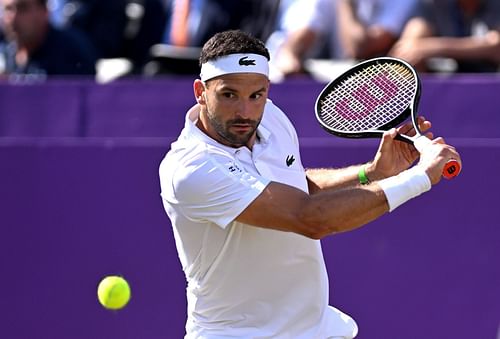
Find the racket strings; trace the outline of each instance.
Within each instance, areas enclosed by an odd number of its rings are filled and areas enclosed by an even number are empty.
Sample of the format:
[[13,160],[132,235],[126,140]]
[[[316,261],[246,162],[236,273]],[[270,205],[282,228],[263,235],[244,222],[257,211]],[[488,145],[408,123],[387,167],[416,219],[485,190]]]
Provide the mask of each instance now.
[[391,62],[373,64],[356,72],[342,81],[319,102],[319,116],[328,127],[336,130],[353,132],[377,129],[392,122],[402,114],[411,104],[417,90],[417,83],[413,72],[403,65]]

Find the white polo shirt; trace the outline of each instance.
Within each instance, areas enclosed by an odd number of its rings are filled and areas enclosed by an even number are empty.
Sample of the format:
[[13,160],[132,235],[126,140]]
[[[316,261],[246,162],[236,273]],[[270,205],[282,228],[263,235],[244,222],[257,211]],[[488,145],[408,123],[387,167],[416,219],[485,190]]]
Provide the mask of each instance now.
[[247,147],[233,148],[222,145],[209,137],[195,126],[199,111],[197,105],[188,112],[184,129],[160,165],[160,177],[163,202],[172,223],[178,254],[188,282],[187,290],[188,314],[185,338],[286,338],[301,339],[342,337],[351,338],[357,334],[357,327],[353,319],[328,305],[328,277],[322,254],[320,242],[297,234],[256,227],[234,221],[237,216],[256,198],[271,181],[282,182],[308,192],[305,172],[300,159],[298,137],[289,119],[269,100],[257,132],[259,137],[251,152]]

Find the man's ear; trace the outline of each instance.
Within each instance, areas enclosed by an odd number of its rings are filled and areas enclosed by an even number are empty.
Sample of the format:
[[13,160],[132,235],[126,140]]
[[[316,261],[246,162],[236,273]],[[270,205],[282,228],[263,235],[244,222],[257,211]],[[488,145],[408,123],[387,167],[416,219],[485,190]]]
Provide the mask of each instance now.
[[204,84],[201,80],[197,79],[196,81],[195,79],[193,86],[195,98],[198,103],[202,105],[205,105],[206,103],[205,94],[204,94],[206,89]]

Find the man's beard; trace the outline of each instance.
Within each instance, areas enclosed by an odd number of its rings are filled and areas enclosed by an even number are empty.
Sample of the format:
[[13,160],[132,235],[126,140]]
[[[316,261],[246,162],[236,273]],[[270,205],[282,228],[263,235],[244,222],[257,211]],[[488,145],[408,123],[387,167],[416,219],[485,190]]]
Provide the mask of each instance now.
[[[233,147],[239,147],[247,145],[249,141],[254,134],[257,128],[260,123],[260,119],[257,121],[249,119],[241,119],[241,118],[229,120],[224,124],[213,114],[209,111],[207,115],[210,123],[216,132],[219,137],[224,140],[226,145]],[[232,133],[230,130],[231,127],[235,125],[240,125],[241,124],[248,125],[252,127],[248,132],[242,133]]]

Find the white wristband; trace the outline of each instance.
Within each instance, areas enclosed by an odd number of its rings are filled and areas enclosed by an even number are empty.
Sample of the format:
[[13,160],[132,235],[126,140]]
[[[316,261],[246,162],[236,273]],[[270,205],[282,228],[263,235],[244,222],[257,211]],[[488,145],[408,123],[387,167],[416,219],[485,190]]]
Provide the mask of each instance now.
[[418,166],[417,166],[402,172],[396,176],[390,177],[379,181],[378,184],[384,192],[389,206],[389,211],[391,212],[399,206],[409,200],[429,190],[432,186],[429,178],[424,169]]

